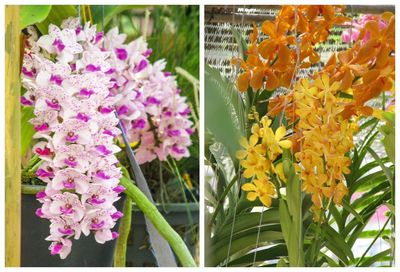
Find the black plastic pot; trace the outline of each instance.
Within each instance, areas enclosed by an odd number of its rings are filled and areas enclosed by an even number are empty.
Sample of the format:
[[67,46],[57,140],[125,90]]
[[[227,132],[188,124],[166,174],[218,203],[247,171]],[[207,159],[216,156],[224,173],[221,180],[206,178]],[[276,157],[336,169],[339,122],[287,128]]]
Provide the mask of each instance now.
[[[36,209],[42,205],[35,199],[35,195],[29,194],[22,194],[22,226],[21,259],[21,266],[26,267],[109,267],[113,266],[114,251],[116,244],[116,240],[109,241],[104,244],[100,244],[96,242],[92,234],[86,238],[83,234],[79,240],[72,240],[73,244],[71,253],[66,259],[62,260],[58,255],[54,256],[50,255],[48,248],[51,242],[44,240],[49,234],[49,221],[44,219],[38,218],[35,214]],[[115,205],[118,210],[122,210],[125,197],[123,196]],[[113,229],[118,230],[119,223]]]
[[[191,230],[194,225],[198,225],[199,221],[199,206],[195,203],[175,203],[171,204],[165,204],[164,206],[160,204],[156,204],[157,208],[172,227],[180,234],[181,234],[188,248],[193,256],[196,256],[196,244],[198,240],[198,232],[195,236]],[[132,267],[156,267],[156,261],[151,251],[149,243],[148,235],[146,231],[146,226],[143,213],[133,204],[132,221],[131,232],[130,232],[128,241],[126,259],[126,266]]]

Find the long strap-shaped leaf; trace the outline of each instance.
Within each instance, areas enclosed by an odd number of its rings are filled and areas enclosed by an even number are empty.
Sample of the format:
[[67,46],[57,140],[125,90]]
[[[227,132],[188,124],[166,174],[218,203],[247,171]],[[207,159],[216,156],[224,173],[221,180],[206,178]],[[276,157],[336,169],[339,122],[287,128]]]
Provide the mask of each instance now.
[[[168,243],[158,232],[152,223],[151,223],[146,216],[145,219],[146,225],[149,236],[152,249],[157,262],[158,266],[163,267],[178,267],[176,262],[172,251]],[[130,164],[134,174],[136,182],[139,188],[153,204],[154,202],[151,193],[146,180],[137,162],[126,135],[123,125],[120,120],[119,124],[122,134],[126,149],[125,150],[127,154]],[[118,119],[118,115],[116,114],[116,115]]]

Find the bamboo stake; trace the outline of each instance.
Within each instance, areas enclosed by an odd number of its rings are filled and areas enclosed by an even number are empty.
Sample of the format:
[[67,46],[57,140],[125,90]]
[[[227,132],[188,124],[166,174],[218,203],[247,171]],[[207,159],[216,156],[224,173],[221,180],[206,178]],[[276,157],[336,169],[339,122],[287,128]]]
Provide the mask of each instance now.
[[6,153],[5,170],[5,267],[20,267],[21,229],[21,168],[20,145],[20,106],[19,102],[20,94],[19,65],[20,43],[19,34],[20,36],[19,21],[19,6],[15,5],[7,5],[5,9],[5,67],[6,71],[5,76],[5,99],[6,103],[5,120],[5,149]]

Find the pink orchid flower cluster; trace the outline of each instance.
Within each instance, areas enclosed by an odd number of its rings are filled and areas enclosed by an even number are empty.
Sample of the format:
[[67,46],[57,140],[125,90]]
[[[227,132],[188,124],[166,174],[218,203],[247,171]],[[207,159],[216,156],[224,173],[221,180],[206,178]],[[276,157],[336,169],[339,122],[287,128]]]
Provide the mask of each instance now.
[[52,255],[59,254],[63,260],[71,252],[72,238],[78,239],[82,233],[87,236],[92,232],[98,244],[117,238],[119,234],[111,231],[122,214],[114,206],[124,188],[118,184],[121,174],[115,154],[121,149],[113,142],[121,133],[118,127],[119,118],[130,140],[139,143],[135,151],[139,164],[155,159],[166,160],[168,155],[178,160],[189,156],[190,136],[193,132],[192,123],[189,119],[190,110],[179,90],[174,77],[168,72],[164,72],[165,63],[162,59],[152,64],[147,60],[152,51],[148,49],[145,40],[141,38],[126,44],[126,35],[119,33],[117,28],[110,30],[106,36],[88,23],[82,28],[78,18],[69,18],[62,23],[61,29],[54,25],[49,26],[48,35],[43,35],[36,41],[37,35],[32,35],[28,42],[22,68],[22,83],[27,91],[21,98],[21,103],[25,106],[33,106],[35,117],[30,121],[36,131],[34,138],[41,139],[32,149],[43,161],[35,174],[47,184],[45,191],[37,193],[37,198],[43,206],[35,213],[40,217],[50,220],[50,235],[45,239],[52,242],[49,248]]
[[[341,37],[343,42],[347,43],[356,41],[359,37],[361,29],[363,29],[368,22],[371,21],[378,20],[379,26],[380,29],[384,29],[387,25],[387,23],[377,15],[367,14],[363,14],[360,18],[356,19],[351,22],[346,22],[345,24],[349,26],[349,28],[343,31]],[[370,34],[367,30],[363,38],[363,43],[367,42],[370,38]]]
[[111,55],[102,46],[103,34],[96,32],[96,28],[87,24],[82,29],[77,19],[71,19],[63,23],[61,29],[54,25],[50,25],[48,35],[41,36],[37,42],[30,41],[31,47],[25,52],[22,70],[22,83],[27,91],[21,98],[21,103],[26,106],[33,106],[35,116],[31,121],[36,131],[34,137],[41,139],[32,149],[43,161],[35,174],[47,184],[45,191],[39,192],[36,197],[43,205],[35,213],[40,217],[50,220],[50,235],[45,239],[52,242],[49,248],[52,255],[59,254],[63,260],[71,253],[72,238],[78,239],[82,233],[87,236],[92,232],[98,244],[117,238],[119,234],[111,230],[122,215],[114,206],[124,188],[118,183],[122,173],[117,166],[118,160],[114,154],[121,149],[114,144],[114,140],[120,133],[118,126],[119,121],[115,114],[114,106],[118,98],[109,92],[113,85],[108,74],[112,68],[107,59]]
[[113,69],[108,72],[114,85],[110,90],[116,96],[122,96],[115,105],[118,115],[122,122],[130,142],[136,142],[140,143],[136,150],[136,158],[140,164],[151,161],[157,158],[162,161],[166,160],[169,155],[177,160],[190,155],[188,149],[191,144],[190,136],[193,132],[192,125],[189,116],[191,111],[186,102],[186,98],[181,95],[175,79],[170,72],[164,72],[166,63],[161,59],[152,64],[147,60],[153,51],[147,47],[147,44],[142,37],[125,45],[126,35],[118,33],[118,28],[113,28],[106,34],[104,46],[111,54],[108,60]]

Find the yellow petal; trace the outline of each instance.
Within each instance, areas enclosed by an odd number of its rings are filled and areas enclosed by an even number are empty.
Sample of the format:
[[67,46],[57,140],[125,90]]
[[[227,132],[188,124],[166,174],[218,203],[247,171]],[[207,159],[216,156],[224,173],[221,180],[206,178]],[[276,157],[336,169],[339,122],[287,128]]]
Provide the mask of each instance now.
[[262,180],[258,179],[254,179],[253,181],[255,185],[258,189],[262,191],[267,191],[264,188],[266,184],[267,183]]
[[244,191],[256,191],[256,186],[254,184],[250,183],[246,183],[242,185],[241,189]]
[[286,128],[283,126],[282,126],[278,128],[275,133],[275,139],[278,141],[284,137],[286,133]]
[[283,163],[281,162],[282,163],[278,163],[275,167],[275,171],[276,173],[282,181],[286,182],[286,178],[284,174],[283,167]]
[[253,201],[257,198],[257,194],[254,192],[250,192],[247,194],[247,198],[249,201]]
[[272,202],[271,196],[270,198],[268,195],[262,195],[264,196],[260,197],[260,200],[264,206],[269,207],[271,206]]
[[258,136],[253,134],[253,135],[250,136],[249,143],[250,146],[253,147],[257,144],[258,140]]
[[289,140],[282,140],[284,141],[279,141],[279,146],[281,146],[283,148],[287,149],[291,148],[292,144],[293,143]]
[[325,87],[328,86],[329,86],[329,77],[327,73],[324,73],[322,76],[322,81]]
[[247,155],[247,152],[244,150],[240,150],[236,152],[236,158],[240,160],[244,159]]
[[253,177],[255,173],[254,174],[254,169],[252,168],[248,168],[244,171],[243,176],[246,178],[251,178]]

